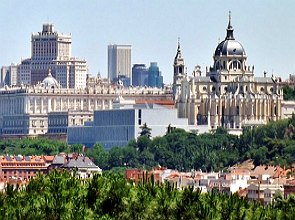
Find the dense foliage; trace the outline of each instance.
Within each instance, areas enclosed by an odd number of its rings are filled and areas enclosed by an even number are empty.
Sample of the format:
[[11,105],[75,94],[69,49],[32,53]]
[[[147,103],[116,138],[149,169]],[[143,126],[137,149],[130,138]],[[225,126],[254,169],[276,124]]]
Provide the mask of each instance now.
[[51,140],[43,138],[38,138],[34,139],[30,138],[25,138],[27,139],[13,139],[1,140],[0,143],[0,153],[2,154],[21,155],[55,155],[59,153],[60,152],[65,152],[69,150],[70,150],[67,145],[67,144],[61,141],[55,140]]
[[295,197],[291,196],[285,201],[281,196],[277,197],[275,203],[265,206],[239,197],[235,194],[230,196],[223,194],[212,193],[202,194],[200,190],[193,191],[191,187],[181,191],[174,189],[170,184],[160,185],[152,181],[144,182],[137,185],[130,182],[126,182],[123,177],[116,175],[111,175],[103,176],[95,175],[93,179],[81,180],[66,172],[53,171],[48,176],[38,175],[36,179],[31,180],[27,187],[18,190],[9,185],[6,189],[6,192],[0,194],[0,213],[1,219],[7,220],[20,219],[43,219],[47,220],[72,219],[115,219],[127,220],[148,219],[165,219],[169,220],[180,219],[203,219],[201,220],[212,219],[217,220],[222,219],[226,220],[235,219],[292,219],[295,215]]
[[283,89],[283,96],[284,100],[295,100],[295,87],[291,88],[293,87],[288,86],[284,86]]
[[226,129],[218,128],[215,132],[202,134],[189,133],[177,128],[162,137],[156,137],[152,139],[145,135],[140,136],[137,140],[133,140],[126,147],[113,147],[110,151],[106,151],[98,144],[87,151],[87,155],[93,158],[98,165],[103,169],[110,169],[116,167],[141,167],[150,168],[156,165],[164,166],[181,170],[202,169],[203,171],[220,170],[249,159],[253,160],[255,165],[266,164],[280,165],[290,167],[295,160],[295,116],[290,119],[282,120],[257,127],[249,127],[244,129],[243,133],[240,137],[229,134]]
[[[246,127],[240,137],[229,134],[226,129],[220,128],[211,133],[199,134],[186,132],[181,129],[170,129],[168,133],[161,137],[150,138],[151,131],[146,124],[142,126],[142,130],[137,140],[130,141],[126,147],[114,147],[107,152],[99,143],[86,151],[86,155],[92,158],[96,164],[104,170],[112,170],[116,172],[121,172],[128,167],[143,167],[148,169],[154,166],[160,165],[180,170],[189,170],[193,169],[206,171],[227,169],[230,166],[248,159],[252,159],[255,165],[266,164],[281,165],[289,168],[295,160],[295,115],[292,118],[275,122],[271,122],[266,125],[255,127]],[[41,155],[54,155],[60,152],[83,152],[83,146],[79,144],[68,146],[63,142],[44,139],[18,139],[14,140],[4,140],[0,141],[0,153],[4,154]]]

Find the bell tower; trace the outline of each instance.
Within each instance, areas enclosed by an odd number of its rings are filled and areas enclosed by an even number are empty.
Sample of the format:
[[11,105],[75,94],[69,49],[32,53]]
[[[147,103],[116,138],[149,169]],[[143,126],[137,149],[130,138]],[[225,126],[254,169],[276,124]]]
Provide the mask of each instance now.
[[173,84],[173,97],[174,101],[178,99],[180,92],[181,82],[185,75],[185,69],[184,60],[181,53],[180,42],[179,38],[178,40],[178,45],[173,67],[174,67]]

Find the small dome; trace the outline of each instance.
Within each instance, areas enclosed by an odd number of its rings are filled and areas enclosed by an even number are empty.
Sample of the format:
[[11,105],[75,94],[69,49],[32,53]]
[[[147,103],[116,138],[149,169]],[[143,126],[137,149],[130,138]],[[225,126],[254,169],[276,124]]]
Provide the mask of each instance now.
[[228,55],[245,56],[247,56],[246,55],[245,51],[243,47],[238,41],[234,40],[229,40],[225,39],[227,40],[222,41],[217,47],[215,51],[215,56],[220,56],[220,55],[224,56]]
[[49,70],[48,76],[42,81],[42,84],[46,87],[55,88],[59,88],[60,86],[57,80],[51,75],[51,71]]

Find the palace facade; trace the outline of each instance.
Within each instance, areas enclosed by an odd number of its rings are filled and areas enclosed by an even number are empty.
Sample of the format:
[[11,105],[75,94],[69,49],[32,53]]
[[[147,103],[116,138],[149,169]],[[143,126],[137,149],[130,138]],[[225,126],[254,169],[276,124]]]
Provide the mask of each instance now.
[[181,48],[179,42],[174,62],[173,96],[178,110],[179,117],[187,117],[190,124],[201,125],[207,124],[211,130],[219,127],[223,127],[233,131],[241,131],[243,126],[250,126],[264,124],[270,121],[274,121],[282,118],[282,108],[283,92],[280,86],[280,78],[270,76],[258,77],[254,77],[254,66],[247,66],[247,56],[244,47],[234,37],[234,30],[231,23],[231,18],[229,14],[229,22],[226,31],[226,36],[224,40],[218,44],[213,55],[213,66],[206,70],[206,76],[202,75],[200,66],[196,66],[191,76],[188,76],[185,70],[185,63],[181,52]]
[[[163,89],[139,87],[121,87],[103,83],[90,86],[84,89],[66,88],[62,88],[57,81],[51,74],[50,69],[48,75],[41,83],[34,86],[28,86],[24,85],[13,87],[6,86],[0,89],[0,138],[11,137],[44,135],[48,134],[48,116],[50,116],[50,122],[54,129],[58,131],[57,125],[84,125],[84,123],[92,119],[94,110],[107,109],[112,109],[112,102],[120,96],[128,100],[172,100],[172,91]],[[59,117],[63,114],[69,115],[69,118]]]

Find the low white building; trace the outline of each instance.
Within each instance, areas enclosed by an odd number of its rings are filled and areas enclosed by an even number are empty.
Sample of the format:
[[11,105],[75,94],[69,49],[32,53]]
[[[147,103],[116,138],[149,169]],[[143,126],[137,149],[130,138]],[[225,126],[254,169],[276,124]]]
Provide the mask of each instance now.
[[93,125],[87,126],[73,126],[68,128],[68,144],[80,143],[90,147],[97,143],[101,143],[106,148],[110,148],[114,146],[125,146],[131,140],[136,139],[139,135],[142,128],[145,123],[151,130],[151,136],[153,137],[165,135],[169,126],[173,128],[181,128],[187,130],[198,130],[198,126],[188,126],[188,119],[182,118],[181,119],[177,117],[177,109],[171,109],[159,105],[149,104],[135,104],[131,108],[103,110],[97,111],[94,112],[94,118]]
[[282,193],[283,195],[284,191],[283,184],[275,183],[276,184],[271,183],[267,184],[263,183],[264,184],[257,183],[253,183],[248,186],[248,199],[253,200],[259,201],[265,203],[263,204],[267,204],[273,201],[274,195],[277,193]]

